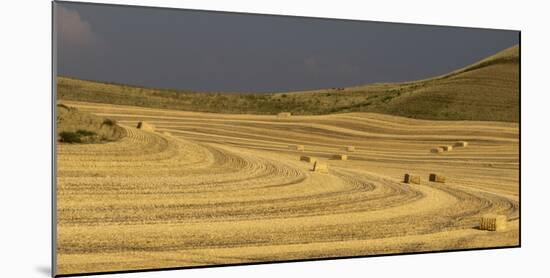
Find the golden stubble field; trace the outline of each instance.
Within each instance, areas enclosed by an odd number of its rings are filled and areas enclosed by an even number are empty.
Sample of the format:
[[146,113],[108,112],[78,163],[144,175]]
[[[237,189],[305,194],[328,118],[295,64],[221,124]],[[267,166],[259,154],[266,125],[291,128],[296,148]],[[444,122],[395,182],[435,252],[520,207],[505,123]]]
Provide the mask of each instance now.
[[[63,274],[258,262],[503,246],[519,245],[519,132],[517,123],[460,121],[427,121],[370,113],[353,113],[318,116],[297,116],[281,119],[274,116],[214,114],[63,101],[68,106],[117,120],[125,128],[126,136],[117,142],[101,144],[57,144],[57,274]],[[507,229],[496,232],[478,230],[479,217],[488,213],[508,215]],[[312,172],[312,164],[299,160],[303,154],[329,163],[329,173]],[[465,140],[470,146],[443,153],[431,153],[430,148]],[[402,184],[405,172],[421,176],[421,184]],[[146,121],[156,126],[156,132],[135,129],[137,121]],[[430,173],[443,174],[448,180],[442,184],[427,181]],[[333,154],[348,154],[348,161],[331,160]],[[345,151],[345,146],[355,146],[355,152]],[[294,150],[295,145],[304,145],[304,151]]]

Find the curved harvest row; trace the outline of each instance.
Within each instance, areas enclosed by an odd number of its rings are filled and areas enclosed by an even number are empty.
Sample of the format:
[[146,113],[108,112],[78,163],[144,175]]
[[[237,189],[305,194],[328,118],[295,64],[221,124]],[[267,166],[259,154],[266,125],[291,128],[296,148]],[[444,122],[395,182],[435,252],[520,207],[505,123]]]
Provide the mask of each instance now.
[[[514,245],[518,244],[518,128],[516,124],[489,122],[450,122],[422,121],[382,115],[361,113],[293,117],[282,119],[270,116],[209,114],[84,103],[66,102],[78,109],[113,118],[124,126],[127,134],[120,141],[104,144],[74,145],[58,144],[57,149],[58,176],[57,181],[58,260],[60,273],[91,272],[312,258]],[[487,213],[506,214],[509,220],[508,229],[501,232],[487,232],[476,229],[479,217]],[[311,172],[312,164],[298,160],[301,155],[308,155],[329,163],[329,173]],[[466,139],[471,145],[446,153],[432,154],[430,148]],[[423,180],[418,186],[401,183],[404,173],[420,174]],[[142,119],[152,123],[159,132],[149,132],[133,128]],[[442,184],[427,182],[427,175],[433,172],[445,175],[448,183]],[[348,161],[330,160],[333,154],[348,153]],[[292,150],[295,144],[305,145],[305,151]],[[355,152],[345,152],[345,146],[355,146]]]

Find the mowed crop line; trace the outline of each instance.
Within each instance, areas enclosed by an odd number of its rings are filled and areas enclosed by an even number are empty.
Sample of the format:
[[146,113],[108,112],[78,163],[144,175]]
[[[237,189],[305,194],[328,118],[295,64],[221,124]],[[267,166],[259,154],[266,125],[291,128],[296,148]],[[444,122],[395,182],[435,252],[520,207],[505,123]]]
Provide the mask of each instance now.
[[[253,124],[272,125],[299,124],[306,119],[311,124],[319,123],[350,127],[351,129],[360,131],[364,130],[371,131],[375,131],[379,133],[402,134],[420,132],[423,134],[454,134],[457,129],[460,130],[467,124],[470,135],[483,134],[495,134],[499,137],[518,139],[517,132],[518,125],[514,123],[476,122],[470,121],[466,122],[462,121],[438,121],[436,126],[433,121],[419,120],[415,120],[400,118],[397,122],[395,117],[369,113],[359,113],[339,114],[327,116],[295,116],[291,119],[280,119],[273,122],[273,116],[259,115],[261,116],[255,116],[256,120],[252,120],[242,115],[222,115],[211,113],[183,112],[179,111],[159,110],[155,110],[140,108],[128,109],[112,108],[112,110],[100,110],[110,113],[104,113],[98,112],[98,105],[90,106],[79,103],[72,103],[77,107],[82,107],[88,111],[94,112],[107,116],[132,116],[138,114],[146,118],[155,118],[155,121],[164,120],[195,121],[199,118],[207,119],[211,123],[219,122],[231,124]],[[130,114],[120,112],[134,112]],[[460,133],[465,134],[463,129]]]
[[[408,152],[420,153],[428,155],[430,147],[439,144],[449,144],[440,140],[435,140],[419,142],[413,138],[398,140],[383,140],[383,145],[379,142],[371,142],[377,139],[359,138],[353,140],[354,136],[349,136],[344,140],[338,140],[330,136],[330,130],[326,130],[322,133],[302,132],[297,132],[285,130],[272,130],[265,128],[259,128],[241,127],[237,125],[233,126],[228,124],[206,124],[194,122],[195,123],[172,125],[164,125],[153,122],[158,126],[159,130],[163,130],[178,133],[201,135],[211,137],[219,136],[221,138],[228,139],[235,138],[246,141],[264,142],[267,144],[280,144],[283,139],[285,144],[298,143],[302,143],[314,136],[317,140],[309,144],[315,146],[322,146],[334,149],[337,142],[346,143],[358,143],[357,146],[364,146],[365,148],[377,150],[381,145],[387,149],[394,147],[401,148],[407,151],[407,147],[413,147]],[[495,148],[482,142],[482,145],[477,145],[473,148]],[[502,147],[494,152],[497,153],[502,153]],[[471,152],[471,149],[465,149],[465,153]],[[449,155],[454,155],[458,153],[452,153]],[[364,139],[364,143],[359,141]],[[513,152],[508,153],[513,155]],[[477,143],[479,141],[472,141]]]
[[[245,193],[251,188],[243,184],[243,180],[231,180],[222,182],[231,186],[231,191],[218,196],[221,200],[210,205],[206,205],[191,207],[188,202],[194,199],[186,198],[186,206],[167,206],[171,213],[176,213],[178,208],[192,214],[193,208],[206,209],[211,218],[215,209],[227,205],[232,207],[236,205],[241,209],[241,214],[248,215],[242,212],[243,206],[248,205],[255,209],[261,209],[268,201],[267,206],[273,206],[275,201],[279,203],[292,201],[289,207],[293,210],[300,212],[300,206],[298,202],[308,201],[321,208],[330,207],[340,207],[335,202],[345,202],[348,206],[352,205],[354,200],[358,198],[363,201],[381,198],[379,190],[373,190],[374,197],[363,197],[360,192],[369,192],[374,186],[365,182],[349,183],[354,186],[342,192],[338,185],[335,192],[317,193],[340,184],[347,185],[339,180],[329,177],[328,181],[324,176],[323,180],[313,180],[314,186],[307,183],[300,185],[309,189],[318,188],[322,190],[314,190],[315,194],[310,195],[302,189],[298,197],[290,197],[280,198],[281,193],[263,192],[265,194],[258,195],[259,192],[251,192],[251,196],[258,200],[254,203],[246,199]],[[60,189],[64,189],[61,195],[68,194],[91,195],[101,193],[101,201],[105,202],[106,195],[113,191],[117,195],[126,194],[166,194],[189,193],[188,188],[198,185],[188,182],[194,179],[186,175],[187,182],[183,185],[173,185],[169,186],[155,185],[152,180],[129,179],[125,176],[120,180],[110,177],[105,179],[89,178],[82,180],[71,178],[64,178],[60,179],[63,185]],[[199,184],[204,189],[200,192],[210,193],[199,199],[195,193],[196,200],[203,201],[206,197],[211,202],[216,200],[216,195],[210,194],[212,192],[206,189],[212,185],[216,185],[216,190],[220,190],[221,184],[209,179],[207,185]],[[81,217],[85,210],[96,216],[99,215],[93,207],[74,209],[67,208],[60,205],[63,212]],[[243,176],[248,180],[253,180],[254,184],[262,183],[262,177],[255,177],[253,173],[245,173]],[[269,175],[276,178],[285,177],[284,173],[270,171]],[[237,192],[239,202],[227,202],[231,197],[231,193],[235,194]],[[288,186],[293,183],[280,183],[267,186],[274,187]],[[130,214],[139,207],[134,206],[125,208]],[[280,212],[288,209],[281,206],[276,206],[275,211]],[[86,201],[78,200],[81,207],[86,205]],[[230,212],[220,213],[220,216],[230,216]],[[193,217],[182,214],[183,219],[190,219]],[[263,165],[260,160],[250,165]],[[391,205],[390,200],[384,200],[385,205]],[[186,188],[183,192],[175,191],[182,187]],[[267,198],[258,196],[276,196],[274,201],[272,197]],[[261,212],[248,214],[250,215],[261,215]],[[111,208],[102,210],[112,213]],[[155,161],[146,167],[155,166]],[[117,174],[124,176],[125,170]],[[395,187],[389,192],[394,195]],[[95,224],[108,222],[106,219]],[[162,208],[162,205],[157,205],[153,208]],[[370,206],[378,205],[371,202]],[[209,169],[205,174],[211,174]],[[235,192],[235,186],[240,190]],[[120,214],[121,209],[115,213]],[[148,181],[154,184],[149,185]],[[317,202],[322,197],[321,202]],[[62,223],[64,219],[60,218]],[[345,195],[352,195],[351,197]]]
[[[438,219],[433,219],[433,213],[422,213],[438,207],[438,202],[434,203],[433,195],[426,197],[426,203],[429,207],[414,215],[407,212],[408,205],[388,209],[391,216],[373,212],[354,213],[332,217],[327,215],[303,218],[256,220],[214,222],[208,225],[189,223],[183,226],[171,225],[170,234],[150,226],[142,226],[137,229],[128,229],[133,236],[140,229],[146,230],[148,235],[166,236],[168,241],[147,246],[139,237],[130,236],[125,243],[115,242],[106,245],[103,240],[91,241],[87,247],[73,246],[68,240],[66,249],[66,253],[89,253],[90,249],[103,252],[117,252],[121,250],[143,250],[156,251],[232,247],[239,245],[269,245],[287,243],[303,243],[313,241],[335,241],[344,237],[353,235],[355,239],[400,236],[414,233],[419,234],[428,233],[439,229],[445,224],[445,228],[457,226],[457,223],[448,223],[453,218],[458,218],[464,221],[465,217],[477,213],[480,208],[485,210],[496,207],[500,211],[514,207],[504,202],[489,203],[487,199],[481,200],[475,199],[473,195],[458,191],[453,191],[457,198],[461,199],[460,205],[448,208],[438,209]],[[116,224],[108,230],[95,226],[89,228],[96,234],[102,234],[102,239],[117,234],[110,234],[114,231],[122,232],[123,228]],[[82,236],[80,227],[65,227],[65,232],[69,232],[70,236],[78,237]],[[478,203],[479,208],[473,210],[471,205]],[[360,217],[365,213],[372,217]],[[251,232],[250,227],[255,227],[255,231]],[[409,221],[414,221],[413,227]],[[285,234],[290,230],[292,234]],[[276,225],[285,223],[283,226]]]
[[[313,116],[325,122],[341,119],[348,123],[352,120],[355,123],[363,123],[367,124],[371,122],[375,123],[378,128],[389,126],[394,126],[402,128],[406,130],[412,127],[420,127],[424,126],[437,130],[439,125],[443,126],[458,127],[466,125],[472,130],[500,131],[504,132],[509,131],[514,133],[518,127],[518,123],[496,122],[472,121],[435,121],[438,125],[434,126],[434,121],[429,120],[413,119],[373,113],[356,113],[337,114],[321,116]],[[273,115],[256,115],[251,120],[250,115],[242,114],[222,114],[198,112],[181,111],[162,109],[147,108],[121,105],[114,105],[99,103],[90,103],[74,101],[62,101],[66,104],[80,109],[86,111],[97,113],[110,113],[132,115],[149,115],[155,117],[159,117],[177,119],[186,119],[201,118],[215,121],[220,120],[228,121],[235,120],[247,122],[273,122]],[[299,121],[305,119],[311,119],[312,116],[293,116],[291,119],[278,119],[276,123]]]
[[[349,154],[355,159],[379,160],[383,159],[387,162],[396,162],[403,163],[408,161],[412,163],[447,160],[453,164],[485,163],[489,158],[493,164],[498,163],[514,163],[517,159],[517,153],[488,150],[482,159],[476,152],[469,151],[464,154],[457,152],[446,154],[434,155],[429,153],[429,149],[435,145],[441,145],[436,143],[419,145],[406,142],[399,142],[380,147],[372,146],[366,146],[360,150]],[[185,138],[208,142],[223,142],[250,148],[257,148],[267,150],[277,150],[285,152],[289,151],[289,145],[296,144],[304,144],[304,140],[288,139],[283,138],[293,138],[282,133],[279,138],[275,137],[260,136],[266,140],[245,138],[246,133],[240,133],[229,137],[227,133],[236,134],[233,132],[227,132],[222,129],[209,131],[202,128],[200,132],[164,128],[163,130],[171,131],[174,135],[181,135]],[[336,145],[347,145],[343,142],[339,141],[332,141],[332,143],[324,143],[323,138],[317,137],[319,139],[312,143],[308,143],[307,154],[317,156],[330,157],[332,154],[342,152],[342,147],[333,147]],[[398,153],[394,152],[397,148],[407,150]],[[360,143],[355,145],[360,148],[363,143]],[[484,148],[475,146],[475,148]]]
[[[473,133],[480,132],[487,134],[497,133],[499,138],[506,137],[510,137],[517,140],[517,124],[512,123],[486,122],[442,121],[437,121],[437,125],[434,125],[434,121],[408,119],[389,116],[370,113],[358,113],[340,114],[325,116],[295,116],[291,119],[279,120],[273,121],[273,116],[263,115],[255,116],[256,120],[252,120],[246,115],[221,115],[213,113],[188,112],[141,108],[121,108],[117,106],[111,106],[107,109],[98,104],[84,104],[80,102],[66,102],[69,104],[82,109],[102,115],[107,116],[129,117],[139,115],[143,118],[169,119],[184,120],[197,120],[197,118],[203,118],[211,122],[218,121],[248,123],[273,124],[278,125],[287,123],[294,124],[300,124],[300,121],[306,120],[312,124],[319,123],[330,123],[339,119],[344,119],[343,123],[348,125],[353,124],[353,130],[362,130],[356,125],[364,125],[367,130],[393,128],[389,133],[400,133],[412,131],[423,131],[422,134],[442,131],[448,134],[467,125],[469,131]],[[426,126],[430,129],[424,130],[420,130]]]
[[[517,231],[512,230],[492,235],[475,229],[478,217],[486,213],[506,214],[510,219],[518,219],[517,183],[518,149],[514,142],[514,127],[504,123],[474,122],[475,136],[471,135],[470,122],[462,122],[458,125],[442,122],[420,121],[382,115],[358,113],[315,117],[314,129],[310,129],[309,117],[295,117],[283,122],[272,116],[236,115],[221,115],[79,103],[70,103],[93,113],[108,114],[124,125],[127,135],[117,142],[85,145],[58,144],[58,256],[60,273],[66,273],[261,261],[266,259],[329,257],[349,255],[460,248],[459,243],[477,247],[517,243]],[[430,147],[465,139],[472,138],[470,146],[441,154],[429,154]],[[299,155],[311,155],[329,163],[329,174],[311,172],[312,164],[299,161]],[[137,120],[145,120],[154,124],[159,131],[171,131],[173,136],[134,129]],[[410,171],[425,176],[422,185],[401,184],[402,175]],[[450,178],[446,184],[427,183],[427,174],[434,170]],[[334,153],[348,153],[350,161],[336,161],[327,159]],[[407,126],[409,121],[422,126],[420,130],[410,127],[394,133],[401,125]],[[305,145],[306,151],[295,151],[288,147],[297,144]],[[345,145],[357,146],[356,152],[344,152]],[[351,249],[346,242],[364,243]],[[316,246],[324,251],[307,250],[305,246]],[[422,139],[422,130],[426,128],[429,140]],[[368,125],[361,124],[362,118],[369,118]],[[369,132],[353,130],[372,127]],[[497,130],[505,130],[500,138]],[[491,127],[484,134],[483,126]],[[389,122],[393,128],[384,128]]]
[[[250,137],[250,133],[259,136],[255,131],[262,131],[265,133],[275,133],[277,134],[289,132],[290,129],[294,129],[291,125],[278,123],[274,124],[261,124],[256,126],[252,126],[229,123],[218,123],[204,122],[208,125],[203,124],[203,120],[199,119],[182,121],[177,121],[167,124],[157,119],[152,119],[154,123],[158,126],[160,130],[183,131],[181,132],[199,131],[203,128],[207,128],[209,133],[212,130],[226,130],[230,127],[232,132],[241,132]],[[501,140],[505,140],[511,145],[517,145],[517,130],[515,135],[510,138],[490,137],[484,136],[478,137],[470,135],[471,131],[468,126],[462,128],[464,133],[469,135],[458,135],[451,137],[446,141],[442,141],[441,136],[433,135],[433,139],[427,137],[421,138],[411,135],[402,135],[398,138],[394,138],[380,137],[383,135],[369,136],[359,136],[352,134],[341,134],[338,139],[341,141],[356,142],[360,139],[367,141],[371,144],[381,144],[377,141],[384,141],[391,142],[390,138],[396,139],[393,142],[405,141],[416,142],[417,145],[421,142],[425,145],[431,141],[435,144],[453,143],[456,138],[467,139],[472,142],[476,142],[476,146],[494,146],[495,143],[504,145],[506,143]],[[318,136],[322,140],[324,135],[329,135],[333,142],[337,133],[330,128],[324,129],[319,128],[307,130],[308,124],[295,124],[300,126],[300,130],[294,131],[291,138],[297,137],[303,140],[309,135],[313,134]],[[126,117],[120,119],[127,122],[131,122],[135,123],[140,117],[134,115],[132,120]],[[415,133],[428,133],[423,130],[416,130]],[[388,139],[386,140],[377,140],[379,139]],[[420,141],[417,139],[424,139]]]
[[[328,132],[327,131],[331,133],[333,137],[345,137],[343,138],[355,137],[363,139],[399,139],[422,140],[456,140],[457,135],[437,134],[427,134],[419,130],[406,134],[398,134],[378,133],[351,129],[343,127],[315,123],[312,118],[317,120],[327,116],[312,116],[308,117],[302,116],[308,123],[304,123],[295,121],[276,121],[273,123],[267,123],[263,122],[256,125],[267,130],[284,130],[288,132],[293,128],[297,134],[311,133],[314,134],[318,133],[321,134]],[[164,120],[168,118],[175,120],[182,119],[177,117],[152,116],[136,114],[98,113],[96,114],[106,117],[115,117],[127,121],[136,122],[143,118],[156,124],[158,120]],[[488,141],[488,142],[501,141],[512,143],[516,143],[520,139],[516,136],[510,136],[502,137],[492,133],[485,135],[477,135],[464,132],[461,138],[465,140]],[[199,115],[190,125],[196,125],[203,121],[209,121],[209,119],[201,119]],[[455,129],[464,128],[468,126],[456,126]],[[244,125],[234,124],[233,127],[242,127]],[[208,123],[213,126],[216,123]],[[220,125],[228,125],[226,122]],[[277,119],[273,115],[273,120]]]
[[[226,123],[213,123],[207,122],[209,130],[222,130],[229,128],[236,133],[242,133],[247,135],[254,134],[258,131],[269,132],[265,135],[273,134],[288,133],[294,138],[299,138],[304,139],[305,135],[313,135],[317,137],[322,137],[324,136],[333,140],[337,139],[342,141],[355,142],[362,139],[367,140],[372,140],[385,139],[389,141],[392,139],[397,142],[407,140],[411,141],[416,140],[418,145],[418,137],[414,136],[402,135],[398,138],[394,137],[390,137],[380,138],[380,136],[363,135],[359,135],[348,133],[337,132],[328,125],[296,124],[280,124],[276,125],[270,124],[259,124],[249,125]],[[201,120],[175,121],[167,124],[156,120],[152,121],[161,129],[169,129],[173,130],[184,129],[201,130],[205,128]],[[483,143],[488,141],[493,142],[501,138],[489,137],[495,140],[490,141],[488,137],[467,135],[467,136],[462,135],[461,138],[475,142]],[[444,139],[442,135],[432,134],[431,137],[426,136],[422,139],[426,142],[440,142],[445,143]],[[136,121],[130,121],[126,118],[121,122],[135,123],[139,117],[136,117]],[[517,138],[508,139],[510,143],[517,142]],[[456,136],[452,137],[448,135],[451,139],[450,141],[456,140]]]

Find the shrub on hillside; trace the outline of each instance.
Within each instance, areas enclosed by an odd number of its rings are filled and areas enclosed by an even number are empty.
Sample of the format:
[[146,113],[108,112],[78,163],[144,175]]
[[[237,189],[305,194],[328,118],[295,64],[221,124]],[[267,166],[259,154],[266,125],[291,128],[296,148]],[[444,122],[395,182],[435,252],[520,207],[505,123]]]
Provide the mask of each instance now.
[[59,140],[60,142],[69,143],[81,143],[81,137],[78,133],[74,132],[70,132],[64,131],[59,133],[60,140]]
[[87,136],[92,136],[96,135],[96,133],[91,131],[80,129],[76,131],[77,134],[84,137]]
[[75,132],[65,131],[59,133],[59,141],[65,143],[92,143],[97,141],[100,139],[97,135],[97,133],[91,131],[80,129]]

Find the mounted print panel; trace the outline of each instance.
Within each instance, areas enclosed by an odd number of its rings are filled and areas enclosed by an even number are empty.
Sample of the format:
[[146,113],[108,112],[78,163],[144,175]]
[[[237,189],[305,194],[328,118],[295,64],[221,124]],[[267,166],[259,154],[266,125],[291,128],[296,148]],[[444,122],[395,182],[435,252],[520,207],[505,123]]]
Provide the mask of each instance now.
[[312,18],[64,2],[53,2],[55,179],[54,192],[54,272],[55,276],[339,258],[507,247],[520,246],[519,192],[520,112],[520,31]]

